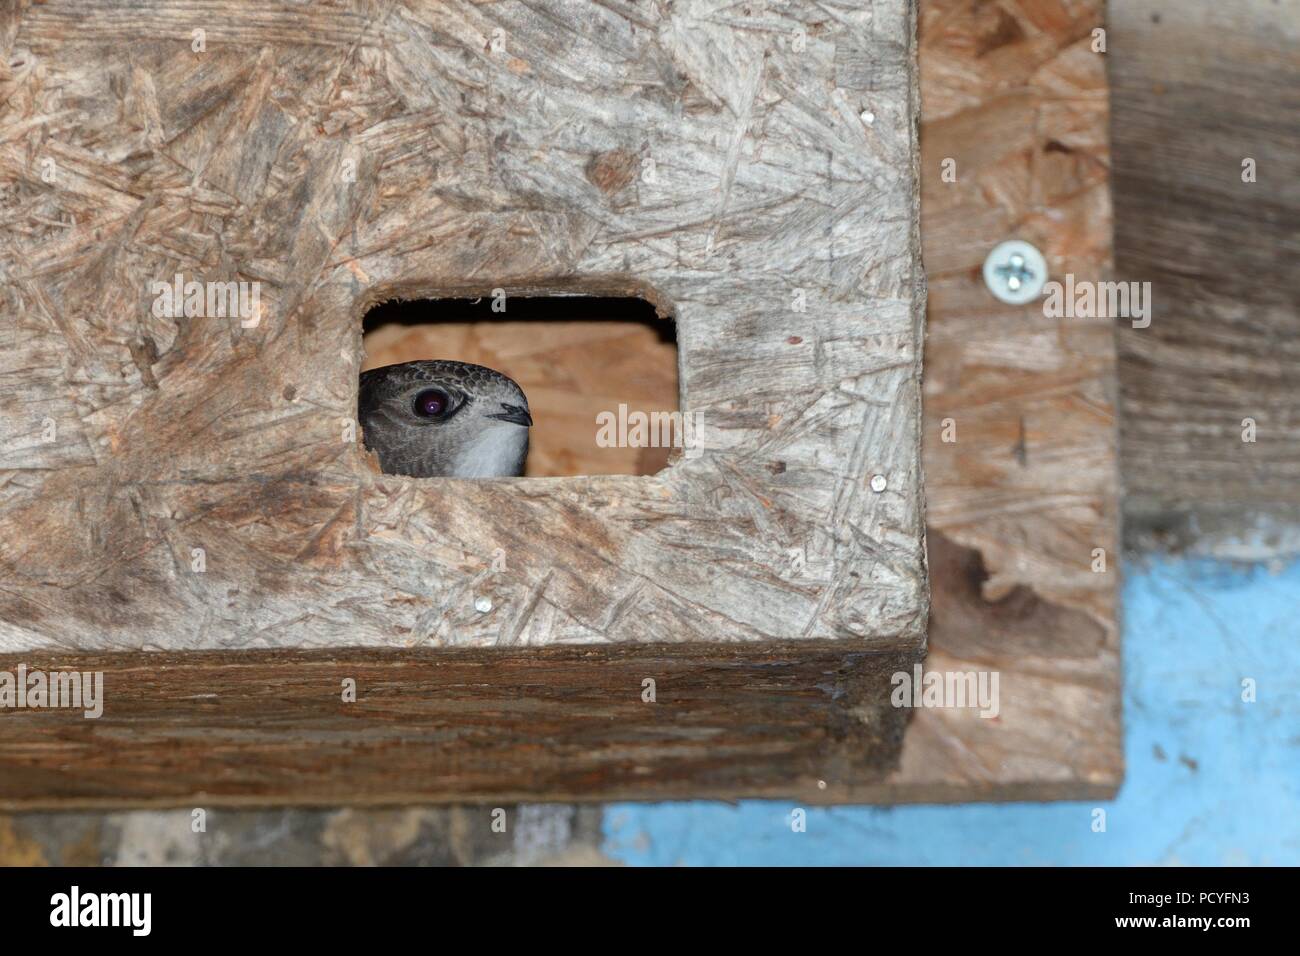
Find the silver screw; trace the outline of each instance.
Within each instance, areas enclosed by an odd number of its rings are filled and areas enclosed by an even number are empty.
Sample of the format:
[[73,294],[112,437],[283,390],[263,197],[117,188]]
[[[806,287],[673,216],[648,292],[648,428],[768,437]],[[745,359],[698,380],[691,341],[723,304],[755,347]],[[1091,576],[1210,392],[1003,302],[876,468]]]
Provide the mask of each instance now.
[[881,493],[887,488],[887,478],[882,474],[876,474],[871,477],[870,482],[870,487],[873,492],[877,493]]
[[487,596],[481,596],[476,598],[474,605],[475,609],[480,613],[487,613],[491,611],[493,607],[492,601]]
[[1009,304],[1022,305],[1033,301],[1041,292],[1048,278],[1047,264],[1041,253],[1030,243],[1020,240],[1009,240],[1001,243],[990,252],[983,265],[983,277],[991,293],[998,299]]

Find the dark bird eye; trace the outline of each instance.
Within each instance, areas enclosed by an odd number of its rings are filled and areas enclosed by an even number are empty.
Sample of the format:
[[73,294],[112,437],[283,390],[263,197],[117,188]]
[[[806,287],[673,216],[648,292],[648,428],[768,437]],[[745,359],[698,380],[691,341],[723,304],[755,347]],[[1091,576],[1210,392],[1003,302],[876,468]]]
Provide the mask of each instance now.
[[427,418],[436,418],[445,414],[451,406],[451,400],[445,392],[435,389],[429,389],[419,392],[414,401],[414,411],[417,416]]

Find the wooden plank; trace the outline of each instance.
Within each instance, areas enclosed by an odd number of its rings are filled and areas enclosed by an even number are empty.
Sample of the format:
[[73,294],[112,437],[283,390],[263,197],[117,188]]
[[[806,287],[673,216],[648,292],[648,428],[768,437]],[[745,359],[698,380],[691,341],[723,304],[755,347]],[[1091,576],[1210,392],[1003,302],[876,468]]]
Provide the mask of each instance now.
[[[145,806],[377,805],[453,801],[480,794],[505,802],[543,797],[573,800],[766,796],[826,800],[827,782],[880,779],[880,754],[898,750],[902,727],[889,703],[889,676],[912,661],[908,653],[846,653],[836,642],[784,642],[720,650],[696,645],[511,650],[150,652],[0,656],[0,670],[102,672],[104,713],[97,719],[41,708],[0,711],[0,809]],[[355,701],[344,701],[345,680],[354,681]]]
[[[996,301],[984,286],[979,269],[988,250],[1006,238],[1027,238],[1046,255],[1053,277],[1104,278],[1111,261],[1106,58],[1091,50],[1092,30],[1104,23],[1101,1],[986,4],[957,0],[928,0],[920,18],[922,117],[922,231],[929,286],[924,429],[929,564],[933,599],[927,669],[942,672],[994,671],[1000,675],[1000,713],[987,719],[974,709],[919,709],[908,728],[901,767],[882,784],[854,789],[848,797],[882,802],[1081,799],[1113,795],[1123,774],[1117,613],[1117,478],[1114,339],[1108,320],[1045,319],[1040,303],[1016,309]],[[1106,549],[1106,573],[1092,572],[1093,548]],[[955,159],[956,182],[942,178],[944,159]],[[942,440],[949,421],[956,441]]]
[[[1125,409],[1123,452],[1128,511],[1136,528],[1176,529],[1191,518],[1208,530],[1247,535],[1246,511],[1300,518],[1300,229],[1300,11],[1295,4],[1245,0],[1228,4],[1199,0],[1174,5],[1149,0],[1115,5],[1112,14],[1117,265],[1123,278],[1152,283],[1155,308],[1150,328],[1120,327],[1121,379]],[[1256,442],[1242,442],[1245,418],[1256,423]],[[1255,182],[1243,182],[1243,161],[1255,160]]]

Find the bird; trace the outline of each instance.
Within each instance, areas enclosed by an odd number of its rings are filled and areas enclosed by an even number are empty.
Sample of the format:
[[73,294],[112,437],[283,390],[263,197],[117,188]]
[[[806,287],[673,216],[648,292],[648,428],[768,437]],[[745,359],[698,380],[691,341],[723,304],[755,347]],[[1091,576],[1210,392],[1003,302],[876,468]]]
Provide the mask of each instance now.
[[365,447],[377,455],[383,473],[423,478],[436,477],[478,478],[522,476],[533,422],[524,391],[508,376],[484,366],[449,360],[421,360],[389,365],[361,372],[358,397],[358,418]]

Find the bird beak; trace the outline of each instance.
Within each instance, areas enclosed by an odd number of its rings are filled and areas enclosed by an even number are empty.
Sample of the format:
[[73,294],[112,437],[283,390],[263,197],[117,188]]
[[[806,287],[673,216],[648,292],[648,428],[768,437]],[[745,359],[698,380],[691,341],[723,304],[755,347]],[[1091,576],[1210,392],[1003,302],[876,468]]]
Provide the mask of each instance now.
[[532,427],[533,421],[527,409],[522,407],[508,404],[502,404],[502,412],[487,417],[506,422]]

